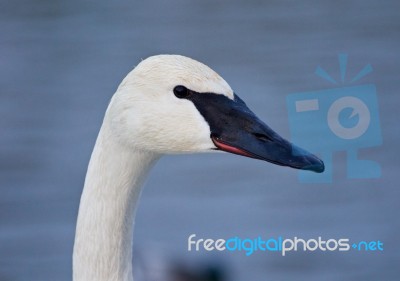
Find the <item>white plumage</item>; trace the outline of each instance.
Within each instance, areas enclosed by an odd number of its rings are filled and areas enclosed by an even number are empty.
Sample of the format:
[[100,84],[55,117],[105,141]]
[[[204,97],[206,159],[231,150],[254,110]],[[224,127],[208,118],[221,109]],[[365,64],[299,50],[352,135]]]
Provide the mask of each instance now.
[[201,63],[186,57],[174,55],[161,55],[148,58],[140,63],[123,81],[112,98],[105,115],[89,164],[81,199],[77,224],[73,258],[73,273],[74,281],[132,281],[132,242],[135,211],[144,179],[153,165],[163,154],[178,153],[211,152],[217,149],[290,167],[322,172],[324,168],[322,161],[313,155],[292,145],[273,131],[256,116],[232,90],[225,80],[208,67]]
[[215,92],[233,99],[233,92],[229,85],[215,72],[203,64],[186,57],[174,55],[160,55],[146,59],[127,75],[118,88],[109,105],[90,160],[80,204],[75,240],[73,260],[73,271],[74,281],[132,281],[132,237],[135,208],[140,195],[142,183],[148,171],[162,154],[173,153],[203,152],[215,147],[210,138],[210,127],[190,101],[177,99],[171,92],[176,85],[183,84],[199,92]]

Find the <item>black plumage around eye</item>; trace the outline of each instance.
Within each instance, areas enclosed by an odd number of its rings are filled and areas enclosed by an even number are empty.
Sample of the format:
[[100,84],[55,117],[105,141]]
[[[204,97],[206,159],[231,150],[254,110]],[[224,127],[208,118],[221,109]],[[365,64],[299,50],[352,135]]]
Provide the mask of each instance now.
[[190,94],[190,90],[188,90],[185,86],[179,85],[177,86],[173,89],[173,91],[176,97],[180,98],[184,98],[188,96]]

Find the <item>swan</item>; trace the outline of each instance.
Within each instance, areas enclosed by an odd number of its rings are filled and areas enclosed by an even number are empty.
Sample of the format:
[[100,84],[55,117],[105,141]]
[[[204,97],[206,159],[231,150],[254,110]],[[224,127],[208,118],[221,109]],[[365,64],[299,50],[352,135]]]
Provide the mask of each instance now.
[[113,96],[106,111],[89,163],[79,206],[73,253],[73,281],[132,281],[132,246],[134,217],[143,182],[150,169],[163,154],[189,153],[223,151],[270,162],[276,164],[289,167],[320,172],[324,170],[324,163],[311,153],[293,145],[281,137],[259,119],[233,91],[226,81],[209,67],[190,58],[178,55],[156,55],[143,60],[125,77]]

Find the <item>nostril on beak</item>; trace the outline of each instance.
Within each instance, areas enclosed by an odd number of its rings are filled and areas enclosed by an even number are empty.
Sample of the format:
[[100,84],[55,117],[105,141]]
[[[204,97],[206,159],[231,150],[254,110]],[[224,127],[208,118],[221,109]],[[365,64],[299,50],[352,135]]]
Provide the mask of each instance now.
[[272,142],[273,140],[268,136],[264,134],[260,133],[252,133],[254,137],[255,136],[258,140],[265,142]]

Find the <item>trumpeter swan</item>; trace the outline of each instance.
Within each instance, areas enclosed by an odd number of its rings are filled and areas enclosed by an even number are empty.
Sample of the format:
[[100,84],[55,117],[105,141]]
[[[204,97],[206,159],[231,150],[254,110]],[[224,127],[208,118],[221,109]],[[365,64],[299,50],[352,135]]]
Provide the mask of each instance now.
[[163,154],[205,152],[220,150],[267,161],[275,164],[320,172],[324,169],[323,163],[315,156],[292,145],[277,134],[258,118],[232,90],[225,80],[204,64],[183,56],[173,55],[160,55],[147,58],[138,64],[124,79],[113,96],[107,110],[89,163],[83,191],[81,198],[77,223],[73,257],[73,277],[75,281],[132,281],[132,242],[135,211],[141,191],[141,186],[148,171]]

